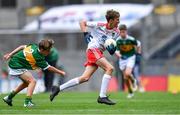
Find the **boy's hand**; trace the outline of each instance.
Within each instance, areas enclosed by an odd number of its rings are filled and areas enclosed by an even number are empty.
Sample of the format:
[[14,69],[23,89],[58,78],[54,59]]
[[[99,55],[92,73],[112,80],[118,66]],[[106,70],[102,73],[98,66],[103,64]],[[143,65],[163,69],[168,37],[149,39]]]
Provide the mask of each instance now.
[[93,37],[89,32],[85,32],[83,33],[84,35],[84,39],[87,44],[90,42]]
[[62,71],[61,73],[64,77],[66,74],[66,72]]
[[110,55],[113,55],[115,52],[116,51],[116,47],[113,45],[111,45],[107,47],[106,48]]
[[4,55],[3,58],[4,60],[8,60],[10,57],[11,59],[11,57],[10,53],[8,53]]

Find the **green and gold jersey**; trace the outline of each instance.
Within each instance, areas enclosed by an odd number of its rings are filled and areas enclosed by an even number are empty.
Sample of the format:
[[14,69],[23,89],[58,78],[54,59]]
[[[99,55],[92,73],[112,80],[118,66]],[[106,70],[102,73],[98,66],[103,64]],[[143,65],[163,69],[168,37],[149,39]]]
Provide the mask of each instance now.
[[45,60],[45,56],[41,54],[40,53],[38,49],[38,46],[35,44],[29,44],[31,45],[27,45],[25,49],[21,50],[12,56],[9,62],[9,67],[13,69],[24,69],[33,70],[39,68],[43,69],[44,70],[48,68],[49,66],[47,62]]
[[125,38],[123,38],[119,37],[116,41],[117,46],[117,50],[119,50],[122,57],[122,58],[126,58],[125,59],[129,57],[134,55],[136,52],[135,46],[137,46],[137,41],[134,37],[128,36]]

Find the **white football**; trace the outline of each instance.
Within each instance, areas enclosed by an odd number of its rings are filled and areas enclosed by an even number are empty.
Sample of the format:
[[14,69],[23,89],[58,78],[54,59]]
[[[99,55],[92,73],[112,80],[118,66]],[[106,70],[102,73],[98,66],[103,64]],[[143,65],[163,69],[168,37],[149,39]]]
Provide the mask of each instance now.
[[113,44],[116,48],[116,41],[115,40],[111,38],[112,39],[107,39],[104,44],[104,46],[105,48],[110,45]]

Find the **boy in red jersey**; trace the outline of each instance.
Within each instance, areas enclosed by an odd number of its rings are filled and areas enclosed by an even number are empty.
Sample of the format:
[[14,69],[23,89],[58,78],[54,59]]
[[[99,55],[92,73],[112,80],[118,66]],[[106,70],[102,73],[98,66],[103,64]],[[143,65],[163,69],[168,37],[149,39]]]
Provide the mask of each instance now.
[[[63,90],[85,82],[89,80],[94,72],[98,69],[98,67],[102,68],[104,71],[100,92],[99,96],[97,100],[98,103],[104,103],[102,104],[112,105],[117,104],[111,100],[106,96],[108,84],[111,78],[112,74],[114,68],[110,63],[104,56],[103,53],[106,49],[104,46],[104,42],[108,39],[112,38],[115,40],[119,35],[119,31],[117,28],[119,23],[119,19],[120,15],[119,12],[112,10],[108,10],[106,14],[106,17],[107,23],[98,23],[83,21],[80,22],[80,27],[83,32],[89,32],[91,36],[92,39],[89,39],[88,42],[88,47],[86,52],[87,60],[85,64],[85,68],[86,66],[84,73],[80,76],[73,79],[61,85],[59,86],[61,87],[53,86],[52,93],[50,96],[50,100],[52,101],[56,95],[58,95],[59,92]],[[115,48],[111,48],[107,49],[110,53],[111,55],[115,52]]]

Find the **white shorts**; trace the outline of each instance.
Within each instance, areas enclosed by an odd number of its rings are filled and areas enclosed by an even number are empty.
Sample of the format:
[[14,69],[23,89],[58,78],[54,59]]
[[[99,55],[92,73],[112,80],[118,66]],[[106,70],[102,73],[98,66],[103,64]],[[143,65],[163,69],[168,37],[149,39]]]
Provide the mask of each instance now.
[[135,62],[135,55],[132,56],[126,59],[121,59],[120,57],[119,62],[119,67],[121,71],[122,69],[122,71],[126,69],[127,67],[132,68],[134,68]]
[[24,74],[22,73],[29,71],[26,69],[13,69],[9,67],[9,74],[13,76],[18,76]]

